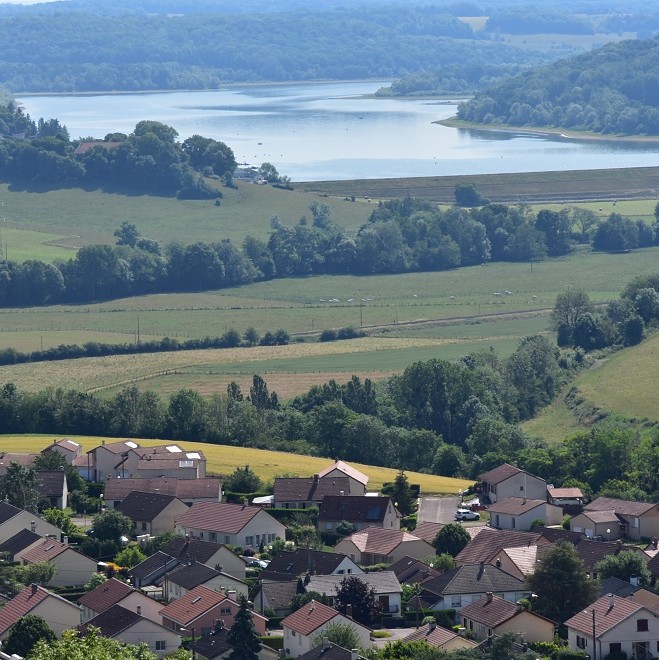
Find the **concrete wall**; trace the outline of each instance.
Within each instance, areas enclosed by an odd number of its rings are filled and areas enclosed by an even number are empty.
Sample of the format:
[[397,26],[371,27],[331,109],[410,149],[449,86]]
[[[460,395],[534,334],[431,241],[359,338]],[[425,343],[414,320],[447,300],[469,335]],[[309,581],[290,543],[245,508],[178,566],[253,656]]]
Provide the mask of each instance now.
[[555,624],[548,620],[538,617],[527,611],[522,611],[518,615],[498,626],[495,630],[497,635],[501,635],[507,632],[521,632],[525,641],[530,642],[552,642],[554,638],[554,634]]

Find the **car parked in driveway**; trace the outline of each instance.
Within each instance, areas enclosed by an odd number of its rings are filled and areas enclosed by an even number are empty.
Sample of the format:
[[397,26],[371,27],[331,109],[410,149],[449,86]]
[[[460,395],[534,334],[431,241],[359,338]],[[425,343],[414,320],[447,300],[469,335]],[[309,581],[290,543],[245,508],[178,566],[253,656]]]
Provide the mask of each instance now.
[[459,509],[454,515],[455,520],[459,521],[470,520],[480,520],[480,513],[466,509]]

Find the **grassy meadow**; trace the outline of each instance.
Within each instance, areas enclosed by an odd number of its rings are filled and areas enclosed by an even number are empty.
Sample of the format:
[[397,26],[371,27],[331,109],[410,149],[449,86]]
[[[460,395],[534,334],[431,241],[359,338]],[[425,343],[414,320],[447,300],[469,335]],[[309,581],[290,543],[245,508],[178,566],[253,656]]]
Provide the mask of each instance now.
[[[268,481],[281,474],[295,474],[299,476],[308,476],[319,472],[332,463],[331,459],[297,455],[281,452],[183,441],[178,443],[188,451],[203,451],[207,459],[207,471],[218,474],[227,475],[234,471],[236,467],[250,466],[262,480]],[[406,472],[411,484],[420,484],[422,494],[454,494],[474,483],[467,480],[410,472]],[[0,435],[0,442],[4,451],[13,452],[38,452],[57,438],[46,435]],[[394,469],[350,463],[369,477],[369,490],[379,490],[385,482],[393,481],[398,471]],[[111,443],[117,439],[85,436],[69,436],[82,445],[85,452],[99,445],[104,438]],[[140,440],[136,440],[140,445],[149,446],[164,444],[161,440]]]
[[[631,418],[659,421],[659,392],[656,386],[656,375],[659,371],[659,334],[656,333],[639,345],[614,353],[583,373],[568,386],[578,388],[589,403],[599,408]],[[575,416],[561,397],[538,417],[523,424],[526,431],[553,441],[559,441],[569,433],[586,428]]]

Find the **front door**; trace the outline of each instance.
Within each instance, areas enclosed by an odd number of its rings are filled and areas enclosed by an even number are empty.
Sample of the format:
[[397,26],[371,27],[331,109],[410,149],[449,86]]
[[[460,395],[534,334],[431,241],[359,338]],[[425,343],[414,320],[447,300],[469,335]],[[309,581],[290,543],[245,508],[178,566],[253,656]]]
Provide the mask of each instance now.
[[649,649],[649,644],[646,640],[642,642],[633,642],[633,649],[634,657],[638,660],[649,660],[650,656]]
[[386,614],[389,613],[389,596],[387,595],[383,595],[379,597],[379,601],[381,608],[382,613]]

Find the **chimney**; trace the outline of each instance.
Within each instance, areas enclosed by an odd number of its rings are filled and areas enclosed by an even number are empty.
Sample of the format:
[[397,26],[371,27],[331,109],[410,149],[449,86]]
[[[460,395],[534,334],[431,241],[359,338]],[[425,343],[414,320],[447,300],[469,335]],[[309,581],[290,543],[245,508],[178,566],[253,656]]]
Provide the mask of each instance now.
[[431,632],[435,630],[436,626],[436,621],[432,621],[430,622],[429,623],[429,632]]
[[105,439],[103,439],[102,441],[102,445],[103,447],[106,443]]
[[36,532],[36,521],[32,520],[30,524],[31,531],[34,533]]
[[630,576],[630,584],[634,586],[638,586],[639,581],[637,575],[634,574]]
[[486,595],[486,600],[485,602],[489,604],[490,603],[492,602],[493,598],[493,592],[487,592]]
[[315,486],[317,484],[319,480],[319,476],[318,474],[314,474],[313,477],[313,482]]
[[237,591],[235,590],[228,590],[227,592],[227,596],[231,599],[235,601],[237,597]]
[[69,541],[69,539],[68,535],[64,535],[62,541],[65,545],[68,545]]
[[346,607],[346,617],[352,618],[353,610],[352,612],[353,609],[351,604],[347,604]]
[[496,566],[497,568],[501,568],[502,564],[501,559],[498,557],[497,556],[496,562]]
[[651,541],[651,544],[654,549],[657,549],[659,545],[659,538],[657,537],[653,537]]
[[29,586],[31,586],[31,595],[35,595],[36,594],[38,589],[38,585],[34,583],[33,583]]
[[614,606],[614,598],[612,593],[610,593],[608,594],[609,602],[609,610],[613,608]]
[[142,608],[141,605],[138,605],[136,608],[136,612],[138,616],[141,616],[142,612]]

